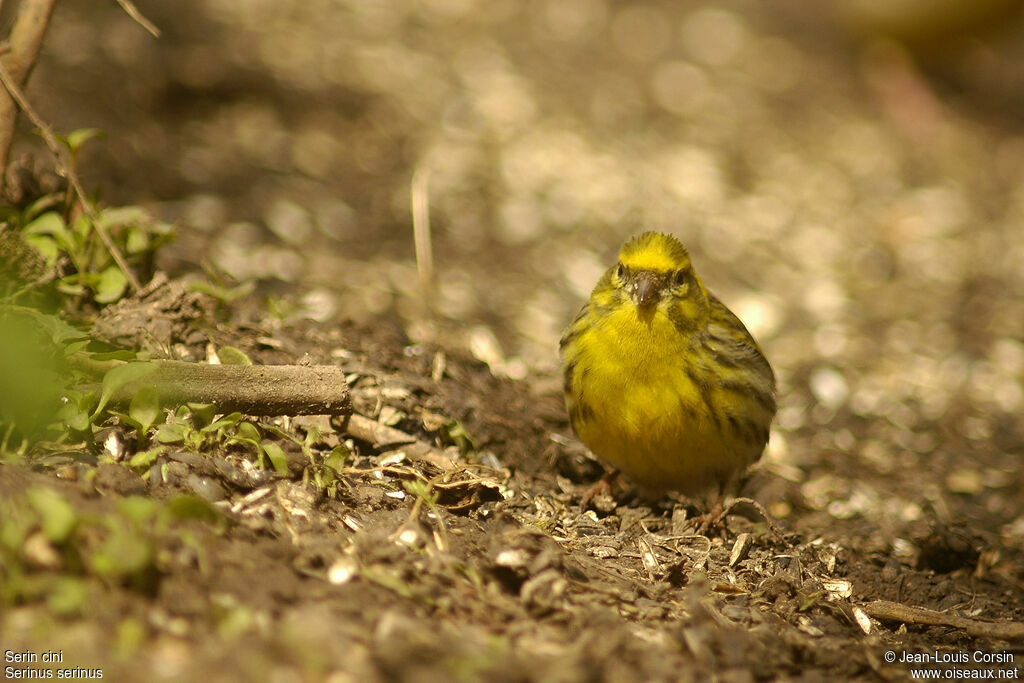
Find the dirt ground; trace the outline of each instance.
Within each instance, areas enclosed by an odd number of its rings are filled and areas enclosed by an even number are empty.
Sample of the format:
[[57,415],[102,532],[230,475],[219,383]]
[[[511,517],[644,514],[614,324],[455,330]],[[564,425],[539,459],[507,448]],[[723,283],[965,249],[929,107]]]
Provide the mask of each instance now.
[[[61,3],[30,93],[60,130],[96,125],[108,132],[79,162],[110,203],[141,203],[179,224],[179,239],[160,254],[159,267],[175,279],[205,271],[226,282],[253,281],[254,293],[233,302],[161,310],[167,324],[124,329],[129,302],[100,315],[94,327],[109,342],[199,361],[230,345],[262,364],[325,363],[345,368],[357,415],[400,429],[417,443],[382,442],[322,416],[253,421],[285,455],[275,468],[230,439],[172,448],[149,463],[131,460],[144,447],[116,417],[104,426],[97,443],[1,466],[0,642],[6,672],[50,666],[16,657],[61,652],[60,667],[115,680],[590,681],[909,680],[920,667],[936,677],[1021,677],[1024,663],[1024,194],[1019,15],[979,18],[969,35],[931,23],[909,33],[851,2],[837,17],[796,3],[552,2],[238,2],[138,3],[165,34],[153,41],[118,10],[83,1]],[[768,450],[743,488],[770,516],[741,503],[720,529],[698,536],[687,522],[707,501],[644,501],[626,487],[582,505],[584,495],[603,473],[569,431],[555,366],[557,338],[625,237],[643,227],[675,232],[689,247],[705,282],[749,323],[780,377],[779,410]],[[422,297],[408,206],[416,187],[427,187],[434,229],[433,296]]]
[[[804,486],[764,471],[754,476],[750,493],[791,511],[773,532],[753,510],[728,517],[725,528],[702,537],[684,524],[692,506],[666,501],[652,508],[619,491],[620,500],[581,505],[581,498],[602,471],[568,439],[559,396],[531,394],[525,383],[495,379],[485,364],[410,343],[398,331],[340,323],[274,331],[225,325],[206,334],[220,344],[232,342],[264,363],[306,357],[314,363],[340,363],[351,375],[357,407],[372,418],[391,414],[390,422],[452,457],[450,466],[328,432],[314,441],[311,460],[296,452],[285,475],[253,470],[245,453],[171,451],[143,472],[86,451],[51,457],[44,466],[0,468],[3,505],[26,508],[26,490],[55,489],[70,502],[80,523],[72,544],[85,563],[24,547],[20,561],[41,588],[37,599],[6,607],[2,623],[4,648],[17,652],[62,651],[64,667],[98,668],[112,680],[317,680],[601,680],[906,679],[911,665],[885,662],[885,653],[1008,653],[1018,659],[1023,598],[1020,548],[1009,546],[967,496],[952,497],[948,527],[933,509],[912,514],[868,503],[856,514],[839,513],[834,500],[816,501]],[[125,497],[150,497],[168,504],[182,494],[213,502],[214,518],[145,521],[131,539],[152,548],[145,562],[108,576],[96,570],[95,557],[117,532],[104,521],[122,516]],[[964,624],[902,625],[898,618],[869,618],[879,599],[965,617]],[[310,485],[310,475],[340,438],[351,449],[333,495]],[[940,486],[917,472],[886,481],[858,478],[865,491]],[[59,576],[75,576],[85,597],[66,609],[54,597]],[[455,420],[473,440],[463,453],[438,428]],[[301,441],[318,419],[298,418],[277,422]],[[429,481],[437,501],[426,505],[407,483]],[[1016,645],[997,632],[986,627],[1016,619]],[[270,353],[253,339],[263,335],[282,344]],[[1011,672],[1013,661],[980,667]]]

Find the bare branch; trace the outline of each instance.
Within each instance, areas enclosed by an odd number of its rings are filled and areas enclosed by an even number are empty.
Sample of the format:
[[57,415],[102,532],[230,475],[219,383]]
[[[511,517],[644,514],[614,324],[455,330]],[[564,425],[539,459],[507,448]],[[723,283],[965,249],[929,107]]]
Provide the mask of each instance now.
[[[56,0],[22,0],[8,40],[9,49],[6,54],[0,55],[0,65],[8,75],[8,79],[18,88],[25,83],[38,54]],[[3,191],[10,148],[14,134],[18,110],[13,94],[8,86],[8,92],[0,92],[0,195]]]

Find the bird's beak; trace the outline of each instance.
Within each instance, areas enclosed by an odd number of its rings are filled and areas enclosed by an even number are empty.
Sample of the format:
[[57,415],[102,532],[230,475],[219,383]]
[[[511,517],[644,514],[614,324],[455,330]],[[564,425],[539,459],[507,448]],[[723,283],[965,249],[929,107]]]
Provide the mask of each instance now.
[[659,281],[656,275],[649,271],[642,271],[636,275],[633,285],[632,298],[638,306],[644,307],[656,303],[660,297],[659,288]]

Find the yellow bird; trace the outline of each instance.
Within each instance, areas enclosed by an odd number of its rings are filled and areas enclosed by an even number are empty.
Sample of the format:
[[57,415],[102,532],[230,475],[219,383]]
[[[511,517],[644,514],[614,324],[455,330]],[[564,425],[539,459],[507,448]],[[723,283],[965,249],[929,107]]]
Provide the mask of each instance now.
[[650,492],[661,494],[670,489],[691,496],[717,487],[720,503],[726,487],[759,458],[769,438],[769,428],[776,411],[774,374],[764,354],[742,322],[706,288],[693,269],[687,249],[673,236],[646,231],[623,244],[617,263],[603,274],[585,305],[563,335],[560,345],[565,396],[571,423],[578,436],[592,452]]

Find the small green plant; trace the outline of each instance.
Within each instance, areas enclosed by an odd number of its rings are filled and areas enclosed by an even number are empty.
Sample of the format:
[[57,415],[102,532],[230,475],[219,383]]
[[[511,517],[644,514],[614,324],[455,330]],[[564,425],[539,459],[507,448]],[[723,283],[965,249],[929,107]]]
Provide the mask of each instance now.
[[[83,212],[69,220],[57,209],[36,213],[40,208],[50,206],[49,197],[44,197],[28,208],[16,223],[23,223],[21,230],[24,241],[38,250],[48,266],[57,270],[56,289],[63,294],[78,297],[90,297],[98,304],[110,304],[125,296],[129,278],[114,261],[97,235],[96,226],[91,217]],[[140,206],[94,209],[100,224],[140,269],[149,271],[151,257],[156,248],[171,238],[173,231],[170,226],[154,219]]]
[[[312,483],[321,494],[334,498],[337,492],[338,483],[346,465],[346,461],[351,454],[349,448],[343,444],[336,445],[324,456],[319,456],[315,446],[323,441],[323,434],[317,426],[311,426],[301,442],[292,433],[267,424],[263,430],[278,439],[296,444],[303,454],[308,465],[304,468],[302,476],[303,485]],[[280,456],[285,455],[281,449]],[[277,471],[284,475],[282,470]]]
[[[160,444],[181,446],[193,452],[207,452],[218,449],[239,448],[252,454],[260,468],[265,469],[268,461],[278,474],[288,475],[287,457],[279,444],[265,439],[260,428],[237,411],[217,418],[214,405],[190,403],[180,407],[160,425],[156,432],[156,439]],[[145,460],[138,462],[139,466],[147,467],[160,451],[145,451]],[[140,438],[146,432],[139,430]]]
[[[238,412],[219,415],[214,404],[186,403],[169,413],[157,387],[151,383],[162,366],[160,362],[124,362],[125,353],[93,354],[86,351],[89,338],[52,315],[41,313],[31,308],[0,304],[0,374],[6,391],[0,391],[0,460],[22,460],[32,451],[67,451],[72,443],[108,459],[94,440],[94,432],[110,414],[135,433],[135,444],[127,464],[144,474],[168,447],[181,447],[196,453],[233,449],[249,452],[260,468],[272,468],[283,477],[289,474],[288,456],[282,443],[293,442],[315,463],[313,445],[321,440],[319,433],[310,433],[304,442],[267,424],[261,428]],[[329,487],[332,494],[346,453],[340,449],[314,470],[313,477],[322,490]],[[240,350],[224,348],[224,357],[236,364],[247,364],[248,359]]]
[[318,490],[327,496],[332,498],[336,496],[340,478],[344,470],[346,461],[351,452],[345,445],[338,445],[333,448],[322,460],[319,464],[308,470],[312,472],[312,480]]
[[[62,445],[78,439],[90,443],[93,427],[115,388],[132,379],[128,374],[141,371],[134,365],[111,370],[103,381],[101,396],[91,386],[104,372],[88,365],[105,359],[85,351],[90,338],[64,321],[57,311],[72,319],[82,316],[82,303],[89,303],[91,309],[118,301],[128,292],[129,283],[151,271],[154,252],[174,235],[171,226],[154,218],[140,206],[104,207],[69,188],[49,192],[22,206],[0,206],[0,387],[0,459],[13,460],[25,456],[30,446],[50,439]],[[142,393],[122,418],[144,432],[162,416],[151,394]],[[66,171],[72,172],[84,143],[101,135],[96,129],[81,129],[57,140],[66,150]]]
[[24,493],[0,500],[0,605],[22,604],[43,600],[59,614],[71,614],[85,609],[92,579],[110,585],[121,585],[147,594],[155,590],[167,554],[160,550],[169,545],[186,545],[201,555],[203,547],[189,522],[198,521],[219,534],[229,522],[215,507],[194,496],[182,495],[163,502],[141,497],[128,497],[118,500],[113,509],[103,512],[83,512],[57,490],[49,487],[30,487]]
[[[61,294],[105,305],[118,301],[126,294],[133,275],[124,271],[111,251],[111,246],[126,257],[124,262],[145,279],[151,274],[155,251],[174,236],[173,226],[155,218],[140,206],[103,207],[90,198],[87,206],[79,203],[72,192],[46,193],[21,210],[16,207],[0,207],[0,221],[19,234],[22,242],[34,248],[42,258],[57,291]],[[82,146],[89,140],[99,136],[100,132],[92,128],[74,131],[60,141],[67,147],[72,168]]]
[[446,446],[453,445],[457,447],[461,455],[467,455],[477,450],[477,448],[474,440],[462,423],[455,419],[451,419],[443,423],[439,431],[441,445]]
[[419,504],[425,504],[431,510],[435,510],[439,499],[439,493],[427,482],[422,481],[418,479],[408,480],[403,482],[403,486],[408,494],[414,497]]

